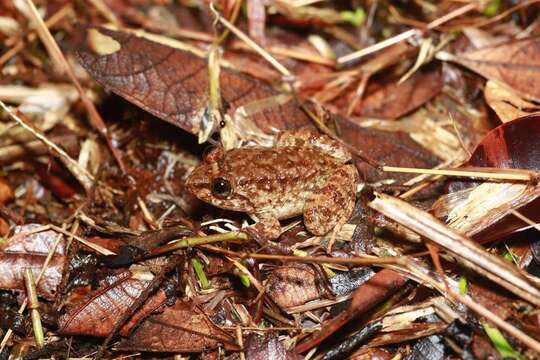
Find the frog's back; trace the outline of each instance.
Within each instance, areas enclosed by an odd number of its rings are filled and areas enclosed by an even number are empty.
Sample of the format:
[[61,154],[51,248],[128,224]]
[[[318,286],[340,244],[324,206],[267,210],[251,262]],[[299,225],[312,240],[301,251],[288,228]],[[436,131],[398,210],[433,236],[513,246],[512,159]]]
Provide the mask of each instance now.
[[321,185],[340,163],[339,160],[313,148],[291,146],[278,148],[243,148],[227,152],[225,164],[229,168],[224,170],[235,177],[235,191],[251,200],[254,207],[262,211],[270,211],[275,213],[279,218],[283,218],[300,214],[309,195]]

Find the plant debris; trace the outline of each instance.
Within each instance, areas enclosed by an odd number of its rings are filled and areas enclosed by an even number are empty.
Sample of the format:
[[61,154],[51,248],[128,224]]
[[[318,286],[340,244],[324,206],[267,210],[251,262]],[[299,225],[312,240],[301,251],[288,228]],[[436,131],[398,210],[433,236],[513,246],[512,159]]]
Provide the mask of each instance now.
[[169,356],[198,359],[504,359],[540,359],[539,125],[540,115],[540,3],[536,1],[405,1],[219,0],[215,1],[127,0],[19,0],[0,4],[0,358],[149,358]]

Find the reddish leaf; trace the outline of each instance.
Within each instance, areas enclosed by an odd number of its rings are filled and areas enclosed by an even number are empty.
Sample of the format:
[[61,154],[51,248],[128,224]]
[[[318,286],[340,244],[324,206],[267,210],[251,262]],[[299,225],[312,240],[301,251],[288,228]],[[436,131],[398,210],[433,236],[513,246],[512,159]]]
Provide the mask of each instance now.
[[[115,324],[130,307],[141,294],[148,285],[150,281],[138,279],[132,272],[124,272],[106,281],[100,288],[89,295],[86,300],[70,308],[59,320],[59,333],[74,335],[87,335],[104,337],[110,334]],[[137,323],[160,307],[165,302],[166,296],[164,292],[160,290],[145,303],[142,308],[137,311],[130,321],[124,325],[120,331],[121,335],[126,336]]]
[[[529,115],[503,124],[489,132],[482,140],[464,166],[506,168],[540,170],[540,148],[537,140],[540,135],[540,115]],[[513,216],[505,216],[513,207],[523,215],[536,222],[540,221],[540,198],[533,188],[529,192],[512,202],[491,211],[489,215],[484,218],[480,226],[476,227],[471,234],[484,241],[502,237],[525,227],[522,221]],[[478,184],[470,181],[452,181],[449,188],[451,193]]]
[[337,331],[353,318],[365,313],[381,302],[385,300],[397,291],[406,283],[407,279],[400,274],[390,269],[383,269],[359,287],[354,293],[349,307],[338,315],[324,323],[322,329],[318,332],[312,335],[306,340],[296,346],[295,351],[302,353],[318,345]]
[[0,177],[0,204],[4,204],[14,199],[14,192],[12,188],[8,183],[3,177]]
[[360,103],[355,108],[353,113],[361,116],[383,118],[396,119],[418,108],[438,94],[442,88],[443,83],[439,70],[433,70],[425,72],[417,72],[410,78],[402,83],[394,81],[381,85],[372,81],[366,90],[366,95]]
[[[0,243],[0,289],[20,290],[21,291],[25,289],[23,273],[25,268],[31,268],[36,278],[41,271],[46,258],[57,238],[59,234],[52,230],[43,231],[30,234],[29,233],[43,226],[38,224],[28,224],[30,225],[19,226],[15,228],[14,235],[6,243]],[[64,243],[62,240],[56,248],[54,253],[41,279],[37,285],[38,294],[48,299],[53,299],[57,288],[62,279],[62,275],[64,270],[65,257],[64,250]]]
[[468,293],[473,300],[487,308],[495,314],[505,320],[512,316],[514,304],[513,299],[502,292],[495,292],[501,289],[493,289],[491,283],[489,287],[485,284],[469,282],[468,287]]
[[[193,121],[194,116],[207,107],[208,93],[208,67],[206,59],[197,57],[190,53],[163,45],[131,34],[103,29],[92,28],[88,30],[77,54],[81,63],[94,78],[111,90],[156,116],[184,129],[192,133],[198,133],[200,126],[199,120]],[[239,107],[255,101],[268,98],[278,94],[273,89],[259,81],[227,68],[223,68],[220,73],[220,83],[222,99],[228,106],[230,114]],[[264,133],[271,133],[273,128],[281,129],[294,128],[309,124],[306,115],[291,101],[283,105],[274,107],[253,115],[254,122]],[[89,31],[97,31],[119,43],[119,50],[105,55],[99,55],[93,50],[90,40]]]
[[122,350],[135,351],[172,352],[178,353],[185,352],[199,352],[216,348],[220,345],[225,345],[226,348],[233,349],[238,349],[232,337],[228,335],[213,324],[202,311],[186,302],[182,301],[177,301],[172,307],[166,307],[162,313],[151,316],[140,325],[129,338],[124,341],[117,347]]
[[72,178],[54,161],[53,161],[47,165],[35,162],[34,168],[42,183],[56,195],[61,199],[70,199],[76,194],[75,185]]
[[509,86],[522,96],[533,100],[540,101],[540,88],[538,84],[540,81],[540,37],[531,38],[508,42],[498,45],[483,48],[455,56],[451,56],[450,59],[476,72],[489,79],[501,82]]

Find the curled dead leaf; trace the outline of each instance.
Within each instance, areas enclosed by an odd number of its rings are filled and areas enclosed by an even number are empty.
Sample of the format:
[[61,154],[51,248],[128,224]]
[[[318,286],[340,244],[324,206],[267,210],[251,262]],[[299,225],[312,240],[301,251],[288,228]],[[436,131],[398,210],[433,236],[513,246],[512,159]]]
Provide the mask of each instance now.
[[292,265],[278,268],[272,271],[268,279],[267,288],[268,294],[274,302],[284,309],[304,304],[309,301],[319,299],[323,297],[327,298],[332,295],[329,291],[325,291],[324,279],[310,266],[300,265],[296,266]]

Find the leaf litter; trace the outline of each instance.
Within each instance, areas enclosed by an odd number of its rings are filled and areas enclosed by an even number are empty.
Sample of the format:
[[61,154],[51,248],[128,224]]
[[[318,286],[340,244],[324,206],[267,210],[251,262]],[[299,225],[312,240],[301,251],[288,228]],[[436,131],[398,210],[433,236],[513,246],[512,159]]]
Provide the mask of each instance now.
[[[0,358],[153,356],[152,353],[181,354],[203,359],[394,358],[536,358],[540,356],[539,307],[540,246],[538,240],[538,85],[538,3],[530,0],[516,6],[510,1],[424,2],[213,1],[176,2],[115,0],[78,2],[25,0],[0,5],[0,99],[2,107],[0,129]],[[280,237],[274,241],[251,231],[249,215],[202,203],[185,187],[191,171],[212,152],[207,145],[235,148],[273,145],[281,132],[297,130],[324,133],[352,153],[359,176],[356,203],[347,224],[321,237],[310,233],[299,216],[282,222]]]

